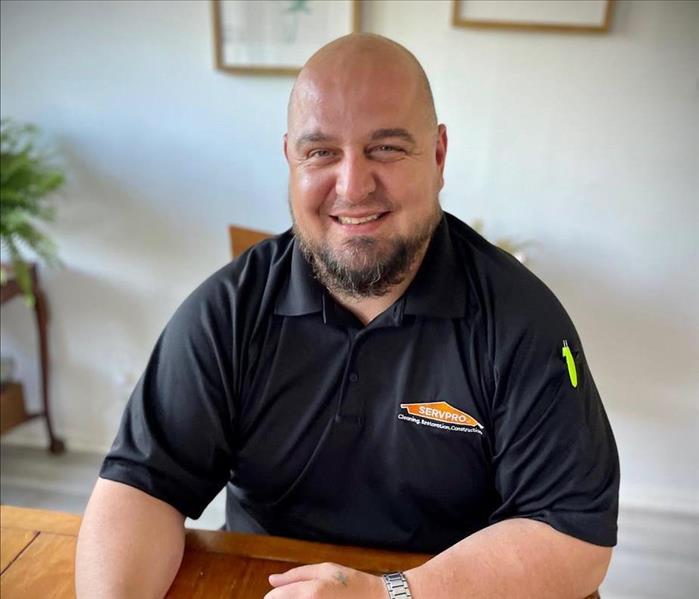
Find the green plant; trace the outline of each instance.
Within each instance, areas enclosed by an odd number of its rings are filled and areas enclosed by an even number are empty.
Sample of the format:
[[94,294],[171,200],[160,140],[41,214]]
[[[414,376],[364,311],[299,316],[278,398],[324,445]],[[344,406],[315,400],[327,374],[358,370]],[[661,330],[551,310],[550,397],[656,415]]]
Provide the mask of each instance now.
[[[32,306],[34,298],[29,267],[22,254],[23,248],[28,248],[50,265],[58,263],[55,244],[36,226],[37,221],[52,221],[54,217],[54,208],[51,203],[51,194],[63,184],[65,179],[63,172],[53,164],[47,154],[39,146],[39,132],[36,126],[29,124],[22,124],[4,118],[0,124],[0,242],[9,255],[12,271],[27,302]],[[3,264],[0,270],[0,281],[5,282],[9,275],[8,268]]]

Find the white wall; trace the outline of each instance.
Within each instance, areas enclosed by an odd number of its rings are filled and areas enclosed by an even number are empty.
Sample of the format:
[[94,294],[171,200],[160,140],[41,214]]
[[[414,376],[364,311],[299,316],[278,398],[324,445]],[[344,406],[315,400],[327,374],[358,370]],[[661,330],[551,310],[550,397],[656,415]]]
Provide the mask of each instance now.
[[[576,323],[618,439],[623,469],[622,504],[698,512],[699,282],[696,271],[699,171],[699,2],[617,2],[612,33],[602,36],[456,29],[450,26],[450,1],[372,2],[365,7],[364,30],[379,32],[407,45],[421,59],[433,83],[440,119],[449,126],[450,140],[443,205],[464,220],[484,217],[487,234],[532,240],[531,267],[558,294]],[[123,407],[161,328],[188,291],[229,258],[225,225],[232,222],[277,232],[287,227],[286,172],[280,149],[291,78],[229,76],[212,70],[209,2],[2,2],[1,114],[38,123],[62,154],[69,178],[53,232],[66,267],[58,271],[42,271],[51,304],[52,395],[57,428],[71,447],[107,450]],[[2,307],[2,351],[16,353],[30,396],[37,391],[34,334],[26,306],[17,302]],[[43,428],[37,423],[11,433],[9,443],[45,443]]]

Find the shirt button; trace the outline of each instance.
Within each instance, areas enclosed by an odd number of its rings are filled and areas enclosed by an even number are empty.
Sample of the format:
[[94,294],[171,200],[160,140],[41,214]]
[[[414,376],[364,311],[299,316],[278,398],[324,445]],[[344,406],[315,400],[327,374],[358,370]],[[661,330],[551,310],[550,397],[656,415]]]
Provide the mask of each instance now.
[[352,383],[354,383],[358,381],[359,377],[357,373],[353,372],[349,374],[349,381]]

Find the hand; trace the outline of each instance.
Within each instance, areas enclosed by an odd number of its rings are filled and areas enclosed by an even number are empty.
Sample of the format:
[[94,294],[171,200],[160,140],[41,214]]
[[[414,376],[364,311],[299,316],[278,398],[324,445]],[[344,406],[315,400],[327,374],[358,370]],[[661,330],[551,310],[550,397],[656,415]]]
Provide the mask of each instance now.
[[386,599],[387,593],[383,580],[379,577],[333,563],[323,563],[302,566],[289,570],[282,574],[274,574],[269,577],[270,584],[275,588],[265,595],[264,599],[332,599],[336,598],[349,599]]

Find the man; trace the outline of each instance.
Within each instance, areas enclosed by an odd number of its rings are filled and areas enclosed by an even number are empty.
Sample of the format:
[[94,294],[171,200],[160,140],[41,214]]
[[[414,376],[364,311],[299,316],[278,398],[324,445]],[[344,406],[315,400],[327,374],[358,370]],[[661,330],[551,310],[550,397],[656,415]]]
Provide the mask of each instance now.
[[[211,277],[186,300],[167,326],[132,397],[85,514],[77,551],[77,588],[79,597],[160,597],[166,592],[182,560],[184,516],[196,517],[224,485],[228,484],[227,528],[319,540],[435,552],[434,559],[395,578],[396,589],[408,585],[413,598],[582,598],[595,590],[604,577],[616,537],[618,460],[613,437],[572,323],[548,289],[516,261],[488,243],[438,206],[447,147],[446,128],[437,123],[429,85],[417,60],[401,46],[375,35],[353,35],[335,41],[314,54],[299,75],[291,95],[284,149],[289,166],[293,230],[259,245]],[[332,563],[297,568],[272,577],[268,599],[356,597],[383,599],[392,595],[383,579]]]

